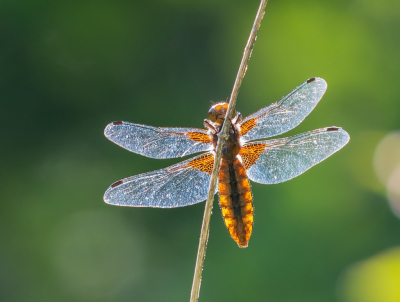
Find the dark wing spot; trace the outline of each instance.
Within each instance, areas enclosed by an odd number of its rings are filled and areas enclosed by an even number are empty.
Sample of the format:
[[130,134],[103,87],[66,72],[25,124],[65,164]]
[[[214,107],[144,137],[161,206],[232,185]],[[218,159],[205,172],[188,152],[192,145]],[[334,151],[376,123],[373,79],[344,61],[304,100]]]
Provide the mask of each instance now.
[[123,182],[124,181],[120,180],[116,182],[111,185],[112,188],[116,187],[123,183]]
[[330,131],[336,131],[340,129],[337,127],[330,127],[325,130]]
[[307,83],[310,83],[316,80],[315,76],[314,78],[311,78],[307,80]]
[[112,123],[114,125],[120,125],[124,123],[121,121],[117,121]]

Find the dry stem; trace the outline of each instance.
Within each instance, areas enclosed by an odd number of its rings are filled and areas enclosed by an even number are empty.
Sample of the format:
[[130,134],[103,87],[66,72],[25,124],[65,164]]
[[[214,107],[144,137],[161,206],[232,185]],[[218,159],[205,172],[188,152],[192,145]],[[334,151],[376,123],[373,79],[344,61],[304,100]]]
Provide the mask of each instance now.
[[[230,120],[226,118],[220,132],[214,163],[209,189],[208,196],[205,207],[199,243],[193,282],[192,287],[190,301],[195,302],[198,300],[199,294],[203,267],[205,255],[209,232],[209,227],[217,180],[222,153],[227,141],[230,124]],[[228,105],[227,117],[232,117],[235,110],[236,101],[239,89],[247,69],[247,64],[250,58],[258,30],[265,11],[268,0],[261,0],[259,8],[251,31],[245,48],[240,66],[237,74]]]

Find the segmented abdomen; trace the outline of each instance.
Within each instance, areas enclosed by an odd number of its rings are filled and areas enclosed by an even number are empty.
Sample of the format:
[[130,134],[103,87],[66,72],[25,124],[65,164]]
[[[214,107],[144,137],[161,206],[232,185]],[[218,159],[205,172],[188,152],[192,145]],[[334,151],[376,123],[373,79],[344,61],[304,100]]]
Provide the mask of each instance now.
[[250,188],[250,184],[246,174],[246,172],[241,162],[237,159],[230,161],[223,159],[222,160],[219,173],[219,201],[223,217],[225,224],[233,239],[237,242],[240,247],[246,247],[250,238],[253,226],[253,215],[252,194]]

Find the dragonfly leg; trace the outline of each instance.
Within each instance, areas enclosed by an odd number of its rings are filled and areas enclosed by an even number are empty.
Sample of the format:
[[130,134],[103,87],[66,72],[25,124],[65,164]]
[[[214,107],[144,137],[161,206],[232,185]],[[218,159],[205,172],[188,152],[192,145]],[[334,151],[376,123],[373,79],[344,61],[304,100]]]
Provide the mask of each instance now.
[[216,128],[209,120],[205,119],[204,120],[204,124],[205,128],[209,129],[210,130],[214,133],[217,133],[217,129]]
[[233,123],[231,124],[236,124],[242,120],[242,116],[240,112],[238,112],[236,116],[233,118],[231,122]]

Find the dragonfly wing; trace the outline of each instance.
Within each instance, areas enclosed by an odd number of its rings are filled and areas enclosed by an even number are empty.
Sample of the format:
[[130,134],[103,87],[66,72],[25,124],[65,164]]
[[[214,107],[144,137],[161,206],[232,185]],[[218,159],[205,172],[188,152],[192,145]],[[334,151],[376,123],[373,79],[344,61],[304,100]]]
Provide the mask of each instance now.
[[274,184],[283,182],[291,179],[301,174],[339,150],[348,143],[350,138],[347,132],[341,128],[335,127],[328,127],[304,133],[286,138],[263,141],[245,144],[240,150],[240,154],[248,176],[253,181],[265,184]]
[[104,131],[104,135],[111,141],[120,146],[130,151],[147,157],[161,159],[181,157],[194,153],[211,150],[212,146],[210,138],[206,130],[194,128],[163,128],[125,122],[114,122],[107,125]]
[[169,208],[180,207],[194,204],[203,201],[207,198],[209,185],[215,156],[211,153],[206,153],[166,168],[126,178],[116,182],[109,187],[104,195],[104,201],[109,204],[123,206]]
[[248,116],[240,123],[242,136],[247,141],[257,139],[272,137],[286,132],[292,129],[301,123],[305,118],[315,107],[325,92],[328,84],[321,78],[311,78],[300,85],[287,95],[277,102],[265,107],[254,113]]

